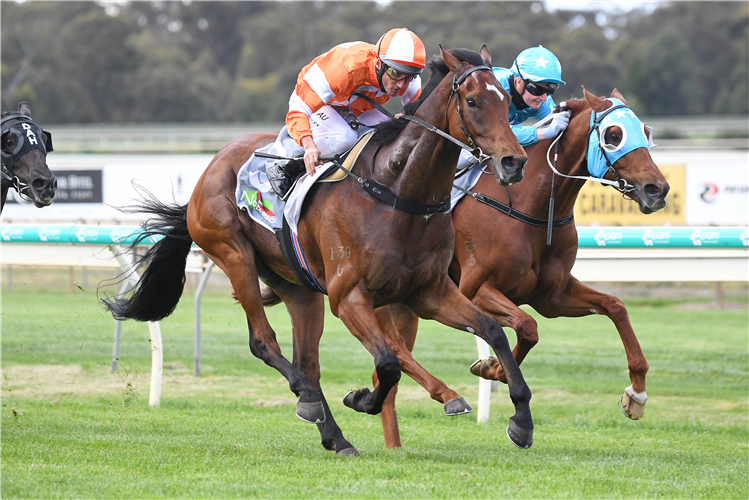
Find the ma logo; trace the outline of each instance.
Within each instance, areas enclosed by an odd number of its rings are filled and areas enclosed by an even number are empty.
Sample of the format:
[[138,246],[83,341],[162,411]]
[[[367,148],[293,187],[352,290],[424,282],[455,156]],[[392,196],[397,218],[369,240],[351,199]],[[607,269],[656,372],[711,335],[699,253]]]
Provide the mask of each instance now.
[[749,229],[746,229],[740,236],[741,241],[744,246],[749,247]]
[[705,183],[703,187],[703,191],[700,195],[701,199],[707,203],[715,203],[719,190],[718,185],[713,183]]

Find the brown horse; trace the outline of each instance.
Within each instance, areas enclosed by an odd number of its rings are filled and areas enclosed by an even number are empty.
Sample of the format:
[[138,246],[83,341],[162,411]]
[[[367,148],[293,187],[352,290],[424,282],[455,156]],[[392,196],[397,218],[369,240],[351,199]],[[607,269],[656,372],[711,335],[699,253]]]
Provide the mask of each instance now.
[[[452,213],[456,234],[454,259],[449,273],[459,284],[460,291],[476,305],[503,325],[515,330],[518,341],[513,353],[519,365],[538,340],[537,322],[519,306],[527,303],[545,317],[575,317],[604,313],[615,324],[625,348],[632,385],[623,396],[622,409],[629,418],[637,419],[642,416],[646,394],[645,378],[648,366],[632,327],[624,304],[617,298],[597,291],[583,284],[570,274],[576,258],[578,237],[572,216],[576,198],[586,180],[558,177],[552,182],[553,173],[546,156],[554,157],[551,138],[526,148],[529,160],[524,182],[505,189],[490,181],[489,176],[483,174],[472,192],[486,195],[534,218],[538,225],[532,225],[501,213],[471,196],[464,196]],[[669,184],[653,161],[646,147],[633,150],[617,160],[605,178],[619,178],[629,185],[626,194],[638,203],[642,213],[649,214],[665,207]],[[588,176],[586,158],[592,112],[601,113],[612,107],[612,101],[594,96],[583,89],[586,97],[566,102],[572,114],[569,126],[559,141],[557,171],[567,175]],[[400,446],[394,402],[397,386],[386,402],[381,415],[386,444],[390,448]],[[390,306],[397,328],[410,348],[414,346],[418,319],[402,307]],[[506,375],[494,357],[474,363],[472,372],[488,379],[506,381]],[[571,223],[553,226],[552,244],[548,247],[546,222],[553,185],[554,187],[554,219]],[[622,139],[623,132],[617,125],[606,129],[604,137],[606,144],[616,147]],[[445,387],[441,380],[428,378],[429,391],[444,391]],[[618,91],[614,89],[612,96],[626,103]]]
[[[475,307],[461,294],[447,273],[453,253],[454,231],[449,214],[423,212],[423,207],[443,206],[449,197],[460,149],[453,141],[474,143],[486,156],[495,173],[496,182],[512,184],[521,180],[527,158],[508,126],[509,96],[493,76],[489,51],[482,47],[481,54],[463,49],[447,52],[429,62],[432,75],[418,103],[405,111],[450,134],[447,138],[407,120],[384,123],[361,152],[352,172],[388,186],[401,203],[421,208],[414,213],[395,209],[366,193],[353,179],[315,187],[300,222],[298,237],[315,280],[328,292],[331,310],[374,357],[379,385],[371,392],[367,387],[348,394],[343,403],[358,411],[377,415],[386,396],[400,378],[401,366],[398,356],[408,364],[415,363],[399,337],[374,314],[377,307],[396,302],[404,303],[415,314],[479,336],[491,344],[503,365],[516,411],[506,432],[515,445],[526,448],[532,444],[532,419],[529,406],[530,392],[513,357],[507,339],[498,323]],[[218,153],[199,180],[187,207],[166,207],[153,200],[143,208],[158,217],[150,232],[162,232],[167,236],[146,256],[152,260],[131,298],[105,302],[116,317],[153,320],[169,315],[176,305],[184,282],[185,259],[193,239],[227,275],[248,318],[251,352],[288,379],[290,390],[299,397],[296,416],[318,425],[324,447],[342,454],[359,454],[336,425],[320,388],[319,343],[323,331],[324,295],[299,285],[284,259],[275,236],[238,210],[234,196],[239,168],[255,150],[274,141],[275,134],[248,134],[230,143]],[[291,317],[294,349],[292,363],[283,356],[262,307],[276,298],[262,294],[258,277],[284,301]]]
[[0,116],[2,123],[1,133],[2,167],[0,189],[0,213],[5,204],[9,188],[15,189],[20,195],[28,198],[39,208],[50,205],[54,197],[58,182],[46,163],[46,154],[52,151],[51,134],[43,130],[31,120],[31,110],[26,102],[20,102],[17,112],[3,112]]

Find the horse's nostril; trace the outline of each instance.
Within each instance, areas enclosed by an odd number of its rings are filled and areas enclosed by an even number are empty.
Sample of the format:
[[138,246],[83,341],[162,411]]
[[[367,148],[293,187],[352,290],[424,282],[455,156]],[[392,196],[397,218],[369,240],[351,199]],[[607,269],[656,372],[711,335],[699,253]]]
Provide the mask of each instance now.
[[649,197],[655,199],[656,199],[661,196],[662,189],[658,186],[654,184],[646,184],[644,188],[645,194]]
[[52,186],[54,190],[58,190],[57,189],[58,184],[57,181],[56,177],[53,181]]
[[47,184],[46,180],[42,178],[38,178],[32,181],[32,187],[36,190],[40,190],[44,189]]
[[517,169],[518,165],[518,160],[516,157],[512,156],[506,156],[502,158],[501,163],[504,169],[509,171]]

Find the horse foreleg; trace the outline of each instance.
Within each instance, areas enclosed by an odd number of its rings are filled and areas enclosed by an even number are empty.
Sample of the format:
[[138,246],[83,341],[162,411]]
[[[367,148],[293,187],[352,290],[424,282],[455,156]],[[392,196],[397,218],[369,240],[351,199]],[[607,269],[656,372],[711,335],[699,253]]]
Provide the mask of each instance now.
[[472,304],[458,289],[452,281],[445,275],[438,283],[429,289],[423,289],[413,295],[409,304],[420,317],[427,319],[433,319],[448,326],[474,334],[485,340],[494,350],[502,366],[507,379],[510,397],[517,412],[510,419],[506,434],[517,447],[528,448],[532,445],[533,423],[529,404],[531,397],[531,392],[524,379],[511,350],[506,335],[498,322]]
[[[530,315],[519,308],[500,291],[488,283],[483,283],[473,298],[472,303],[491,316],[503,326],[508,326],[515,331],[517,338],[517,344],[513,350],[513,354],[519,366],[528,353],[538,342],[538,328],[537,323]],[[502,367],[495,358],[476,361],[471,368],[471,372],[485,379],[496,380],[506,383],[506,378]]]
[[[435,377],[420,365],[411,354],[414,346],[418,327],[418,317],[405,305],[397,303],[389,306],[378,308],[375,312],[379,324],[386,337],[388,343],[398,357],[401,364],[401,370],[427,390],[431,398],[443,404],[446,415],[452,416],[470,413],[473,409],[460,395],[451,389],[441,380]],[[392,388],[383,405],[381,416],[385,443],[388,448],[396,448],[401,446],[400,441],[395,402],[398,386]],[[378,384],[376,372],[372,374],[374,386]]]
[[621,407],[626,416],[636,420],[642,417],[647,399],[645,378],[649,367],[633,329],[625,306],[621,300],[616,297],[597,291],[583,284],[571,275],[563,294],[551,300],[544,297],[534,300],[531,304],[538,312],[547,317],[563,316],[568,317],[578,317],[594,314],[602,314],[608,316],[615,325],[625,349],[629,371],[629,375],[632,385],[626,389],[621,401]]
[[[393,304],[393,305],[375,310],[378,321],[388,343],[398,358],[401,364],[401,370],[429,392],[431,398],[445,405],[445,411],[448,416],[466,413],[472,411],[463,398],[442,381],[431,374],[413,358],[412,354],[418,326],[418,317],[406,306],[402,304]],[[462,399],[462,404],[457,401]]]
[[279,277],[272,285],[275,292],[282,298],[290,315],[293,335],[293,365],[305,373],[311,385],[318,391],[325,413],[324,422],[317,424],[321,437],[323,446],[327,449],[342,455],[359,455],[358,450],[349,442],[345,439],[331,412],[320,386],[320,373],[319,350],[320,341],[323,333],[325,310],[324,298],[322,294],[311,291],[302,286],[294,285]]
[[399,381],[401,374],[400,362],[385,338],[376,318],[371,297],[354,288],[343,298],[339,300],[338,311],[339,317],[349,330],[374,357],[376,374],[379,384],[371,391],[366,387],[348,393],[344,399],[344,404],[357,411],[372,414],[379,414],[382,410],[383,404],[390,391]]

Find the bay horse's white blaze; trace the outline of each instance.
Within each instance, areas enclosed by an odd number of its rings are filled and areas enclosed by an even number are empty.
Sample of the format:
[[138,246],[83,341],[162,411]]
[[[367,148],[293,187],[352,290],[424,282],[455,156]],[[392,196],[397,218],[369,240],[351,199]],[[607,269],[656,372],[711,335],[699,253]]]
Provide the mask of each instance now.
[[501,101],[503,101],[504,97],[497,87],[492,84],[486,83],[486,89],[495,92],[499,96]]

